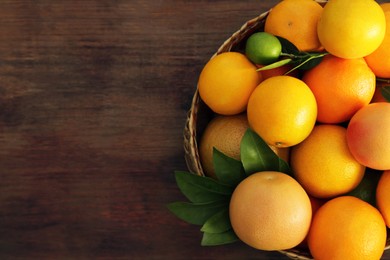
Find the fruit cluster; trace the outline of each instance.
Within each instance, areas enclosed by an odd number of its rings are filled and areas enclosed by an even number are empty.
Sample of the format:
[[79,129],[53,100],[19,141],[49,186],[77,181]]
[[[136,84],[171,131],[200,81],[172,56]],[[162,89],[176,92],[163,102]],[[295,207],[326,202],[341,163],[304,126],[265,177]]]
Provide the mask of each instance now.
[[202,225],[203,245],[219,245],[240,240],[253,247],[262,250],[287,250],[293,248],[309,252],[316,259],[380,259],[387,242],[387,229],[390,225],[390,92],[388,86],[390,75],[390,3],[380,5],[373,0],[329,0],[324,6],[312,0],[284,0],[272,8],[266,18],[264,27],[245,38],[244,50],[221,53],[206,63],[199,77],[198,88],[200,98],[215,114],[200,138],[199,153],[205,177],[178,171],[175,176],[178,186],[190,201],[169,204],[169,209],[180,218],[190,223]]

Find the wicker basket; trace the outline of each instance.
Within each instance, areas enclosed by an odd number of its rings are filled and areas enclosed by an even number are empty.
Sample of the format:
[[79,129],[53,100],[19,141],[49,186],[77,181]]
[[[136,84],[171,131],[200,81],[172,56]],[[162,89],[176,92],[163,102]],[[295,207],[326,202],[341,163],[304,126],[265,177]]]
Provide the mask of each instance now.
[[[209,121],[213,118],[214,114],[205,104],[200,98],[198,90],[196,88],[192,101],[190,110],[188,111],[187,118],[184,130],[184,144],[185,158],[188,169],[191,172],[198,175],[204,176],[204,174],[200,160],[198,149],[198,141]],[[255,31],[263,31],[265,20],[269,12],[268,11],[248,21],[237,31],[219,47],[217,51],[211,58],[223,52],[236,51],[243,51],[245,40],[248,37]],[[296,249],[278,251],[292,259],[312,259],[309,251]],[[390,249],[390,236],[387,239],[385,250]],[[321,4],[325,4],[328,0],[317,0],[315,1]]]

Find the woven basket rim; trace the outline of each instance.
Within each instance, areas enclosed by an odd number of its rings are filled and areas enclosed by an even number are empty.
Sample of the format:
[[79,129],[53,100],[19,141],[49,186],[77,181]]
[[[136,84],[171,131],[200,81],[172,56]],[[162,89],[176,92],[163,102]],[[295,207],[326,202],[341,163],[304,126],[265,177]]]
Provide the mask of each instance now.
[[[202,167],[198,150],[197,135],[197,128],[198,114],[200,107],[200,103],[201,101],[197,87],[194,93],[191,103],[191,108],[188,110],[187,117],[183,133],[184,139],[184,155],[188,170],[192,173],[197,175],[204,176],[204,173]],[[231,51],[233,47],[245,38],[248,34],[250,32],[259,27],[264,21],[271,9],[254,18],[249,20],[242,25],[240,29],[233,33],[230,38],[224,41],[222,45],[218,49],[210,58],[211,59],[221,53]],[[309,252],[308,252],[294,248],[293,249],[283,250],[277,250],[282,254],[292,259],[306,260],[313,259]],[[387,237],[385,250],[390,249],[390,237]],[[325,4],[329,0],[314,0],[321,4]]]

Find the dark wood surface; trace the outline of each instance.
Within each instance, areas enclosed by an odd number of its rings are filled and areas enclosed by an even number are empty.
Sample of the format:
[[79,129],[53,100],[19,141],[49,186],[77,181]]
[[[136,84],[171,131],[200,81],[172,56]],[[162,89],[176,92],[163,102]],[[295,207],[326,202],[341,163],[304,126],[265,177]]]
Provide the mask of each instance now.
[[186,170],[183,147],[183,129],[198,75],[203,65],[223,42],[246,21],[269,9],[278,0],[210,1],[82,0],[52,1],[2,0],[0,11],[0,259],[244,259],[287,259],[279,253],[257,251],[239,243],[221,247],[201,247],[199,227],[186,224],[174,217],[166,208],[166,204],[183,198],[176,186],[173,174],[174,170]]

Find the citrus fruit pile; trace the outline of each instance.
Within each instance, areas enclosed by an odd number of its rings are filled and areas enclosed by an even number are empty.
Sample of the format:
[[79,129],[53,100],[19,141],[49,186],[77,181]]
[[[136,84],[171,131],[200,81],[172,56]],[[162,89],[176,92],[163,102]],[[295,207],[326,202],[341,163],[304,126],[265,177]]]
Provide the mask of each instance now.
[[390,3],[380,4],[372,0],[330,0],[322,4],[312,0],[282,0],[270,10],[262,27],[244,38],[244,47],[216,55],[206,63],[199,76],[198,89],[200,98],[214,114],[199,139],[199,154],[205,177],[185,172],[175,172],[177,185],[190,202],[173,202],[167,206],[175,215],[188,222],[202,226],[202,245],[220,245],[240,240],[250,246],[262,250],[299,250],[316,259],[380,259],[387,244],[387,232],[390,225],[390,102],[390,57]]

